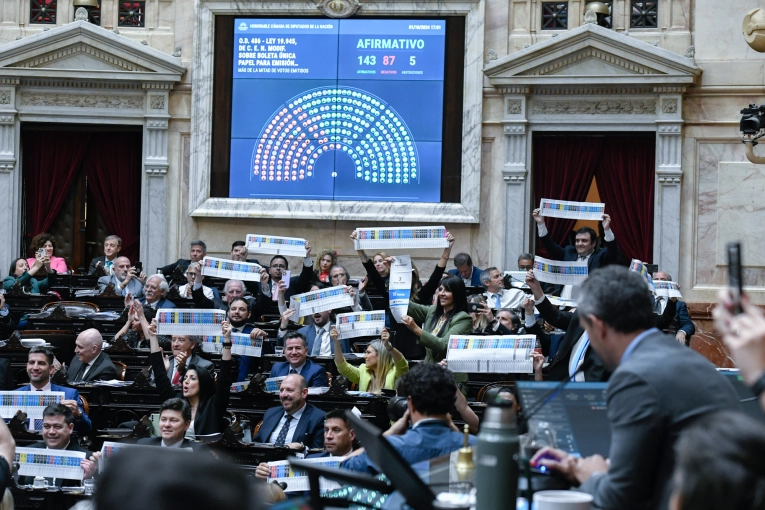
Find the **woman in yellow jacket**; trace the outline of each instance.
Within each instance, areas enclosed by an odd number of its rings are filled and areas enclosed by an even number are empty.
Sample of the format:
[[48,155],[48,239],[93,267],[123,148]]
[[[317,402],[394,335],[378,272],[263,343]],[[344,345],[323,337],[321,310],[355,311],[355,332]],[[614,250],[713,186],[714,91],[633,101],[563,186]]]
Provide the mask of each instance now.
[[365,353],[365,363],[357,368],[347,363],[342,353],[340,343],[339,332],[333,326],[329,334],[335,343],[334,357],[338,372],[352,382],[358,384],[359,391],[373,393],[380,393],[382,389],[395,389],[395,381],[409,370],[408,363],[400,351],[391,346],[390,339],[390,332],[385,328],[381,335],[381,340],[371,341]]

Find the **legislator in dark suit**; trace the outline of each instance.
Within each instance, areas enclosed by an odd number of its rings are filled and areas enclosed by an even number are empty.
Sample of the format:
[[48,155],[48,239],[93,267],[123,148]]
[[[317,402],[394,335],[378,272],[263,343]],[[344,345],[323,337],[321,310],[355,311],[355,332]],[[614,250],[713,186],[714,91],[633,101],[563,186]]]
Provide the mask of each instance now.
[[169,280],[173,277],[173,274],[176,268],[180,267],[184,273],[192,261],[189,259],[179,259],[174,263],[172,263],[163,267],[158,270]]
[[[587,257],[587,262],[588,272],[591,273],[597,269],[617,262],[620,252],[616,239],[614,237],[609,241],[605,241],[605,247],[595,251]],[[576,261],[580,259],[575,246],[569,245],[563,248],[553,241],[549,234],[539,237],[550,259],[564,261]],[[545,292],[555,295],[560,295],[564,286],[546,285]]]
[[114,287],[115,293],[120,294],[124,296],[130,293],[133,297],[138,298],[143,297],[143,284],[135,278],[131,278],[126,287],[122,289],[119,288],[120,282],[115,275],[106,276],[100,277],[97,282],[99,293],[103,293],[110,282]]
[[168,299],[163,297],[154,303],[153,306],[150,303],[148,306],[145,297],[143,297],[138,300],[144,307],[149,306],[155,310],[162,309],[167,309],[176,308],[176,306],[173,302]]
[[[483,270],[473,266],[470,281],[470,287],[483,287],[480,280],[480,277],[483,271]],[[458,275],[461,277],[457,268],[454,268],[450,270],[449,269],[448,274],[453,275]]]
[[[84,381],[109,380],[118,379],[117,369],[106,352],[101,352],[93,361],[90,368],[87,373],[78,380]],[[82,362],[75,356],[72,360],[67,371],[67,382],[74,382],[79,372],[85,369]]]
[[609,381],[606,395],[609,421],[611,429],[610,466],[607,473],[592,475],[579,489],[594,495],[594,508],[626,510],[664,510],[668,508],[675,459],[674,446],[682,430],[704,414],[718,411],[739,409],[738,397],[734,389],[709,361],[697,353],[680,345],[675,339],[654,329],[636,345],[635,349],[614,371]]
[[[202,442],[196,441],[192,441],[186,438],[181,441],[181,445],[177,448],[190,449],[197,453],[212,453],[208,445]],[[161,446],[162,438],[160,437],[153,437],[149,438],[138,439],[137,444],[151,446]],[[176,447],[174,445],[168,448]]]
[[[306,359],[305,363],[298,374],[302,376],[306,381],[307,387],[325,387],[329,386],[328,379],[324,367],[311,361],[310,359]],[[289,375],[290,367],[289,362],[280,362],[274,364],[271,370],[269,377],[281,377]]]
[[[325,413],[307,402],[293,434],[291,442],[299,442],[309,448],[324,448],[324,423]],[[253,441],[259,443],[268,443],[269,438],[284,415],[285,411],[281,406],[267,409],[264,415],[261,426]]]
[[[210,361],[201,357],[195,353],[192,353],[190,357],[186,361],[186,368],[192,365],[196,365],[199,369],[200,368],[206,369],[209,373],[214,375],[214,364]],[[176,360],[172,355],[169,360],[169,368],[166,372],[168,377],[172,380],[173,375],[175,371],[175,366]]]
[[0,391],[12,391],[16,389],[16,386],[13,382],[13,378],[11,370],[10,360],[5,358],[0,358]]
[[[82,485],[81,480],[73,480],[61,478],[55,478],[55,483],[53,478],[47,478],[49,484],[58,487],[67,486],[65,487],[80,486]],[[66,451],[77,452],[81,452],[86,454],[86,458],[90,457],[91,452],[79,446],[73,438],[65,449]],[[32,485],[35,477],[31,476],[20,476],[18,480],[18,485]],[[46,443],[43,441],[27,445],[28,448],[33,448],[46,449]],[[56,452],[56,450],[49,450],[52,452]]]
[[[315,345],[316,335],[317,334],[316,325],[312,324],[298,330],[298,332],[305,336],[308,346],[308,353],[312,356],[318,356],[321,345]],[[349,339],[341,339],[340,341],[343,354],[352,352]],[[329,337],[329,333],[325,333],[330,341],[331,355],[334,355],[334,342]],[[330,321],[324,326],[328,331],[330,327],[334,327],[336,325]]]
[[[82,401],[77,390],[72,388],[51,384],[51,387],[50,391],[65,393],[64,399],[76,401],[82,417],[80,420],[75,420],[74,425],[74,431],[81,437],[89,435],[92,429],[92,425],[88,416],[84,410]],[[27,385],[16,389],[16,391],[33,391],[28,383]]]
[[[92,259],[87,273],[93,275],[91,274],[95,273],[97,265],[100,263],[102,268],[106,269],[106,256],[102,255]],[[119,256],[118,253],[112,261],[114,263]]]

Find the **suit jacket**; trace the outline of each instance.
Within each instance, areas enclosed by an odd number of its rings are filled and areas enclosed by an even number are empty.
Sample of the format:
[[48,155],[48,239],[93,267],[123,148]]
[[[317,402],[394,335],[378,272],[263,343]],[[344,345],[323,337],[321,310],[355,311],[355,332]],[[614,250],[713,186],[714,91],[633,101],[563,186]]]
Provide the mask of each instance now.
[[111,275],[100,277],[97,282],[99,293],[103,293],[109,283],[113,284],[116,292],[117,292],[124,296],[129,292],[133,297],[138,298],[143,297],[143,284],[135,278],[131,278],[126,288],[125,288],[120,291],[118,285],[121,283],[115,275]]
[[3,289],[10,291],[18,280],[23,288],[32,294],[44,294],[48,292],[49,288],[49,284],[47,276],[42,280],[38,280],[25,271],[22,275],[17,278],[11,275],[7,276],[3,279]]
[[[107,353],[101,352],[82,381],[109,380],[118,379],[117,370]],[[67,379],[71,384],[84,364],[75,356],[70,363],[70,366],[67,372]]]
[[[106,261],[106,257],[103,255],[99,256],[92,259],[89,267],[88,274],[92,274],[95,272],[97,264],[100,262],[101,266],[105,268]],[[119,256],[118,254],[117,257]],[[116,261],[116,256],[115,259]]]
[[16,389],[15,385],[13,382],[10,360],[6,358],[0,358],[0,391],[12,391]]
[[[324,444],[324,422],[325,412],[321,410],[307,402],[297,426],[291,442],[298,442],[302,443],[309,448],[323,448]],[[262,424],[258,432],[253,441],[257,443],[267,443],[269,438],[275,429],[284,414],[284,410],[281,406],[268,409],[263,416]]]
[[[81,452],[86,454],[86,458],[90,457],[91,452],[79,446],[73,437],[65,449],[66,451]],[[72,479],[56,478],[55,481],[55,486],[57,487],[68,486],[66,487],[75,486],[81,486],[81,481]],[[20,476],[18,480],[18,485],[31,485],[34,481],[35,476]],[[39,441],[41,442],[34,443],[27,446],[29,448],[33,448],[46,449],[46,445],[44,441]],[[52,479],[48,477],[48,482],[52,483]]]
[[[316,336],[316,329],[315,325],[311,324],[300,329],[298,332],[302,334],[306,337],[308,344],[308,351],[309,355],[316,356],[319,354],[314,352]],[[352,352],[349,339],[342,339],[340,342],[343,354]],[[334,355],[335,348],[334,343],[329,337],[327,332],[327,338],[330,340],[331,354]],[[333,322],[329,322],[325,327],[329,325],[335,326]],[[320,346],[316,346],[316,348],[320,348]]]
[[[156,310],[163,308],[167,309],[176,308],[176,307],[169,299],[162,297],[157,303]],[[146,297],[142,297],[138,300],[144,307],[147,306]]]
[[[196,453],[204,452],[205,453],[211,454],[211,451],[208,445],[202,442],[194,441],[184,438],[182,441],[180,448],[190,448]],[[149,438],[143,438],[138,440],[136,444],[141,445],[156,446],[161,447],[162,437],[151,437]]]
[[624,363],[614,370],[606,392],[608,418],[611,430],[610,465],[608,473],[590,477],[579,489],[594,495],[594,508],[629,510],[664,510],[668,508],[675,459],[674,446],[682,431],[699,417],[712,412],[740,410],[737,393],[709,361],[697,353],[680,345],[671,337],[658,331],[643,338]]
[[[51,383],[51,391],[59,391],[65,393],[65,400],[73,400],[78,403],[78,407],[82,417],[79,421],[75,421],[74,426],[74,430],[81,437],[89,435],[92,429],[92,425],[88,416],[85,412],[80,398],[79,393],[76,389],[57,385]],[[16,389],[16,391],[31,391],[31,385],[27,385]]]
[[[205,296],[204,291],[204,286],[197,288],[192,288],[192,299],[196,308],[207,309],[216,309],[228,311],[228,303],[224,302],[220,297],[213,296],[212,300]],[[245,298],[248,302],[251,314],[251,318],[256,317],[260,317],[263,313],[270,305],[270,299],[259,292],[253,296],[246,296]]]
[[[483,287],[480,281],[480,277],[483,271],[483,270],[473,266],[473,269],[471,277],[471,285],[469,286],[476,287]],[[448,274],[453,275],[459,275],[459,271],[455,268],[448,271]]]
[[5,316],[0,316],[0,339],[5,339],[9,338],[11,334],[15,331],[16,325],[9,311]]
[[[300,374],[306,379],[307,385],[309,387],[325,387],[329,386],[328,379],[324,367],[311,361],[310,359],[306,359],[305,365],[304,365]],[[290,366],[288,362],[280,362],[274,364],[271,370],[269,377],[281,377],[289,375]]]
[[[288,304],[290,299],[293,295],[304,293],[309,291],[314,277],[313,267],[312,265],[308,266],[303,265],[301,272],[298,276],[291,276],[289,286],[285,292],[285,300]],[[273,281],[270,277],[268,284],[273,293]],[[267,300],[271,300],[272,297],[264,296]]]
[[[201,357],[193,352],[186,362],[186,367],[187,367],[193,364],[199,367],[207,370],[210,374],[214,375],[214,370],[215,368],[214,363],[208,360]],[[170,364],[169,368],[166,373],[168,378],[172,378],[173,373],[175,369],[175,358],[171,356],[170,360]]]
[[[658,322],[657,326],[664,330],[670,330],[673,334],[681,330],[685,332],[686,336],[686,344],[689,344],[691,336],[695,333],[695,326],[690,317],[687,305],[685,302],[679,300],[674,303],[668,299],[664,311]],[[672,309],[674,306],[674,314]]]
[[[546,297],[543,301],[535,306],[545,321],[559,329],[564,330],[565,334],[555,355],[550,361],[544,372],[545,377],[552,380],[561,381],[570,378],[569,364],[573,349],[585,330],[580,325],[577,312],[565,312],[552,305]],[[587,382],[600,382],[608,380],[610,374],[595,351],[591,346],[586,350],[581,369]]]
[[172,263],[163,267],[159,269],[168,281],[172,277],[176,267],[179,267],[185,272],[191,262],[191,259],[179,259],[174,263]]
[[[605,243],[605,248],[596,251],[587,259],[589,273],[599,268],[616,262],[620,252],[616,239]],[[565,261],[575,261],[579,258],[575,247],[570,245],[563,247],[554,242],[549,234],[540,238],[544,247],[548,254],[550,259]]]

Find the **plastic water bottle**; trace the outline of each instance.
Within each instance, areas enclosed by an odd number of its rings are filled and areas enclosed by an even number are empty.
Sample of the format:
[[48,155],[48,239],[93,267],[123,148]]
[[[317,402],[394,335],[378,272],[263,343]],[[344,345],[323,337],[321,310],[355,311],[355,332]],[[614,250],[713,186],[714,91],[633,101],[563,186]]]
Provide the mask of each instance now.
[[505,508],[511,508],[516,501],[519,472],[519,442],[514,414],[510,403],[502,402],[490,403],[485,412],[478,437],[476,456],[475,484],[476,488],[476,510],[495,510]]

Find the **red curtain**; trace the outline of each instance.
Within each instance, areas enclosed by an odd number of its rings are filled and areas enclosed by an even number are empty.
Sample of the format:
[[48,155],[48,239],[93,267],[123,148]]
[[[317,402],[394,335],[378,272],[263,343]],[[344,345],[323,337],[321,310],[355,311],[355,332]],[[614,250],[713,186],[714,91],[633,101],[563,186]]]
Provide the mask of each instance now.
[[[536,199],[535,208],[539,207],[539,201],[543,198],[572,201],[584,201],[591,186],[597,163],[603,150],[604,140],[603,136],[570,136],[536,135],[534,139],[533,147],[534,169],[534,192]],[[560,245],[565,245],[566,238],[576,223],[576,220],[562,218],[548,218],[546,224],[551,239]],[[542,256],[548,256],[539,240],[536,244],[536,252]]]
[[47,231],[60,211],[80,168],[88,145],[89,134],[83,133],[37,131],[24,138],[23,151],[24,185],[27,214],[26,236],[30,238],[40,233]]
[[138,260],[139,248],[140,224],[135,220],[140,218],[141,155],[142,136],[140,132],[121,132],[117,133],[93,133],[82,167],[86,174],[90,195],[109,232],[122,238],[121,255],[128,257],[133,264]]
[[655,136],[608,136],[596,173],[598,190],[602,201],[606,204],[606,211],[612,217],[612,229],[622,252],[630,259],[635,258],[648,263],[652,262],[653,248],[654,192],[655,156]]

